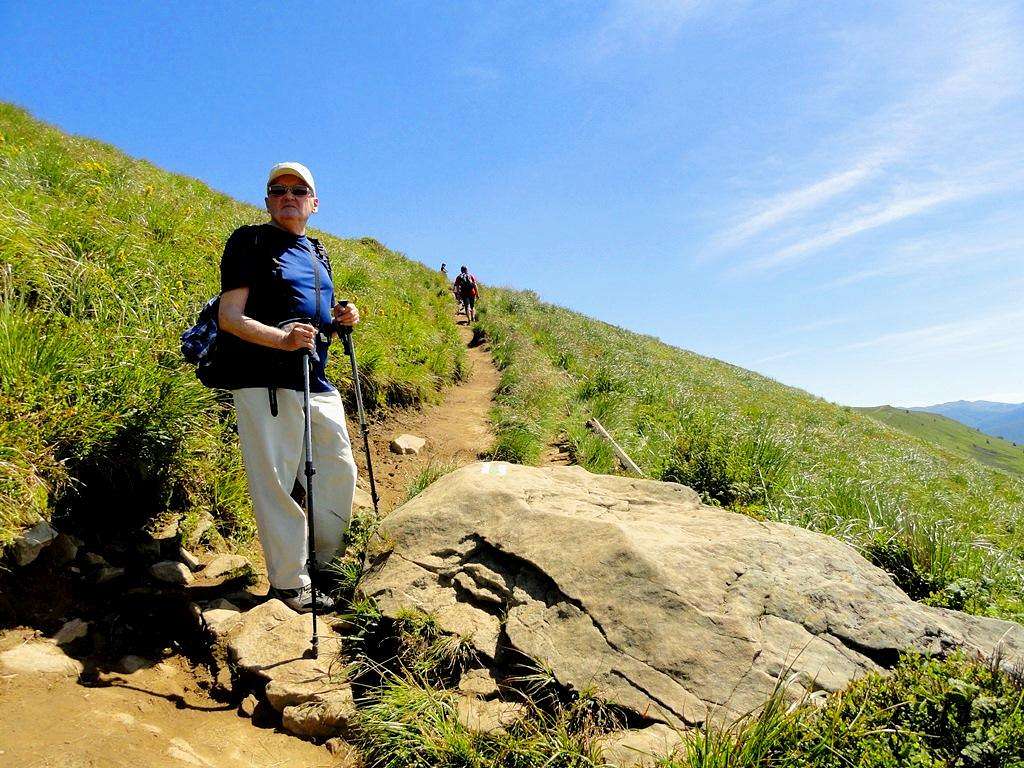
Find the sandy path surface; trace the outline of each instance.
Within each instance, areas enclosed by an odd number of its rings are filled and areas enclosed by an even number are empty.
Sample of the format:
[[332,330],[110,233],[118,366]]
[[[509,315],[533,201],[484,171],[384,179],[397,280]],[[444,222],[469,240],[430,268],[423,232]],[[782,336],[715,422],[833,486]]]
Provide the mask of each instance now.
[[[140,768],[146,767],[237,768],[247,767],[317,768],[336,764],[331,754],[324,748],[270,728],[258,727],[238,714],[235,706],[211,700],[197,685],[192,671],[179,656],[127,675],[102,671],[85,685],[75,676],[36,673],[0,674],[0,765],[15,768]],[[26,630],[11,630],[0,639],[0,648],[8,649],[22,642],[41,642]]]
[[[472,345],[473,334],[469,326],[460,322],[459,333],[466,345],[471,371],[468,379],[449,390],[444,401],[418,410],[399,412],[382,422],[370,426],[374,471],[381,503],[381,514],[387,514],[406,499],[409,486],[429,464],[461,466],[487,454],[493,441],[489,420],[491,404],[500,376],[484,344]],[[419,455],[398,455],[389,450],[390,440],[403,432],[426,438],[426,445]],[[355,415],[350,413],[349,426],[361,477],[365,481],[365,454]]]

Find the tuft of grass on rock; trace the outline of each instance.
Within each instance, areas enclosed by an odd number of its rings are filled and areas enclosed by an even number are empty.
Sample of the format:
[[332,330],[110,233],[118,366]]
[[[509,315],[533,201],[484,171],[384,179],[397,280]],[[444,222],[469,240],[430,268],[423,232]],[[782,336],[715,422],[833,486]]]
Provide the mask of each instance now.
[[592,725],[584,712],[568,709],[550,715],[539,709],[528,707],[526,716],[506,729],[489,733],[473,731],[459,720],[457,708],[458,696],[452,691],[431,685],[411,676],[392,675],[388,678],[361,709],[356,741],[368,768],[405,768],[409,766],[428,768],[464,768],[469,765],[485,768],[597,768],[604,765],[594,738],[601,732]]
[[457,462],[451,460],[447,461],[431,459],[410,484],[407,490],[406,501],[410,500],[419,494],[441,477],[453,471],[458,468]]

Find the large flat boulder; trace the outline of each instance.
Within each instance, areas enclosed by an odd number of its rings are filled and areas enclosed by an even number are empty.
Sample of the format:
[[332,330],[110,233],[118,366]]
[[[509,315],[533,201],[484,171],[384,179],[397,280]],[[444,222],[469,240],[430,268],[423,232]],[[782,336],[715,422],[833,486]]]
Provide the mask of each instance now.
[[527,656],[547,665],[560,683],[578,690],[595,684],[603,696],[651,720],[678,727],[700,724],[713,712],[734,717],[761,705],[784,676],[791,696],[841,689],[856,677],[893,666],[900,652],[910,649],[939,654],[961,647],[989,654],[1000,642],[1007,658],[1024,657],[1024,628],[1016,624],[925,606],[909,599],[888,577],[849,546],[833,538],[788,525],[755,521],[745,516],[702,505],[696,492],[677,484],[588,473],[580,467],[532,468],[498,462],[473,464],[444,477],[386,518],[383,526],[395,546],[381,566],[363,582],[362,591],[377,600],[385,614],[395,616],[406,605],[432,613],[445,630],[467,636],[490,665],[507,669]]

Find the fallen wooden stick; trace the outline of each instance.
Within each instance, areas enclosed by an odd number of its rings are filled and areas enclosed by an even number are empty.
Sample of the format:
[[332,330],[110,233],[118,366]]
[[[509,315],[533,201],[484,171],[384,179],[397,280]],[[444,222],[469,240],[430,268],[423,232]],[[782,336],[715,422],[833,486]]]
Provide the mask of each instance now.
[[608,441],[612,448],[621,465],[625,468],[632,471],[640,476],[644,476],[644,473],[616,442],[596,418],[592,418],[586,423],[594,432]]

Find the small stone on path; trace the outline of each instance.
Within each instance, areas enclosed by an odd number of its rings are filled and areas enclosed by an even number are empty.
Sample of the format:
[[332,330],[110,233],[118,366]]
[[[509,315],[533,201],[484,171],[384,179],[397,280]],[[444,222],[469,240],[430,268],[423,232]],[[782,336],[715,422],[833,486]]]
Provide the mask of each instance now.
[[123,672],[127,674],[131,674],[147,667],[153,666],[152,662],[142,657],[135,655],[126,655],[119,660],[118,664],[118,668]]
[[240,619],[220,642],[226,649],[226,656],[240,673],[256,676],[267,681],[265,695],[271,706],[280,712],[286,707],[324,697],[340,689],[347,689],[348,681],[338,678],[339,669],[334,660],[342,638],[325,622],[319,625],[320,658],[314,659],[304,657],[310,646],[312,619],[310,614],[298,614],[279,600],[271,599],[242,614]]
[[217,637],[221,637],[227,634],[241,619],[241,613],[235,605],[224,599],[219,599],[210,605],[207,609],[202,611],[202,619],[208,629]]
[[201,565],[201,560],[189,550],[183,547],[179,548],[179,558],[190,570],[195,571],[199,569]]
[[243,716],[251,718],[254,714],[259,703],[258,698],[253,694],[249,694],[240,702],[239,709],[240,712]]
[[366,491],[358,487],[355,490],[353,501],[353,516],[358,516],[373,512],[373,505],[372,496]]
[[125,568],[107,565],[100,568],[95,575],[95,584],[101,584],[109,582],[121,577],[125,574]]
[[154,522],[153,526],[147,532],[151,539],[158,542],[168,541],[177,537],[179,529],[179,523],[180,519],[178,515],[170,514]]
[[50,545],[50,555],[53,559],[54,564],[58,566],[62,566],[72,562],[77,556],[79,545],[73,537],[61,532]]
[[203,570],[203,577],[209,579],[216,579],[242,569],[250,567],[249,561],[241,555],[233,554],[222,554],[215,557],[207,564]]
[[54,635],[53,640],[59,645],[65,645],[73,642],[88,635],[90,623],[78,618],[74,618],[65,623],[58,632]]
[[352,694],[351,689],[346,687],[329,693],[320,698],[294,705],[285,707],[282,713],[282,726],[291,733],[302,736],[317,738],[322,738],[349,733],[357,715],[357,711]]
[[51,543],[58,535],[57,531],[44,520],[40,520],[34,526],[22,533],[20,537],[15,541],[12,548],[16,563],[20,566],[27,565],[35,560],[44,547]]
[[200,514],[195,525],[189,533],[185,543],[190,548],[194,548],[199,544],[203,537],[214,525],[214,518],[208,513],[204,512]]
[[193,582],[193,575],[183,563],[168,560],[159,562],[152,565],[149,569],[152,576],[157,579],[164,582],[183,585]]
[[390,444],[390,450],[395,453],[400,455],[419,454],[425,445],[426,439],[408,434],[403,434],[394,438]]

